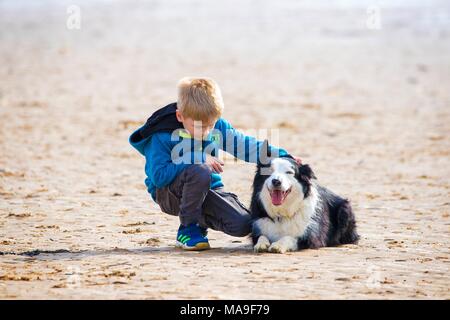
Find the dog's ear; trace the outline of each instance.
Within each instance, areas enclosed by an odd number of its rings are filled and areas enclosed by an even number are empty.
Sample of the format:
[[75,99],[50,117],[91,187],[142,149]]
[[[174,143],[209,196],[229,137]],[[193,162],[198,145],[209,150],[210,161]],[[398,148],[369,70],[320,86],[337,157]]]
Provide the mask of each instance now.
[[314,173],[308,164],[304,164],[299,166],[299,176],[302,178],[307,180],[316,179],[316,177]]

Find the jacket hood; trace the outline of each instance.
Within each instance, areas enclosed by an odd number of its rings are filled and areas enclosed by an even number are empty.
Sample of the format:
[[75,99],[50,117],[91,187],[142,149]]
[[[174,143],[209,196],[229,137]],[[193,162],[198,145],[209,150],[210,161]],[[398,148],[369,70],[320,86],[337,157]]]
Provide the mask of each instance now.
[[157,110],[149,117],[144,125],[132,133],[129,139],[130,144],[135,148],[142,154],[144,155],[144,148],[146,144],[150,139],[153,134],[157,132],[172,132],[177,129],[184,128],[182,123],[177,120],[176,115],[177,105],[175,102]]

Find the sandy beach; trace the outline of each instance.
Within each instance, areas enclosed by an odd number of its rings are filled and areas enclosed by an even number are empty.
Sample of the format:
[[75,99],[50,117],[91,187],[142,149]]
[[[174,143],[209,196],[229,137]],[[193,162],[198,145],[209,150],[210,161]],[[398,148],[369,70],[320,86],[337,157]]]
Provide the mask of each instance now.
[[[380,25],[370,23],[371,1],[220,1],[111,1],[6,1],[0,1],[0,299],[450,299],[450,4],[446,1],[390,1],[372,9],[380,14]],[[254,254],[248,238],[236,238],[211,230],[209,234],[212,251],[187,252],[174,248],[178,218],[162,213],[145,189],[144,159],[128,144],[128,137],[156,109],[176,99],[176,81],[186,75],[202,75],[212,77],[220,84],[225,103],[224,117],[237,128],[249,133],[261,129],[278,129],[280,145],[312,166],[321,184],[352,200],[361,237],[360,244],[283,254]],[[237,194],[243,203],[249,205],[254,164],[226,161],[223,176],[226,189]],[[74,4],[80,9],[80,29],[68,27],[68,6]]]

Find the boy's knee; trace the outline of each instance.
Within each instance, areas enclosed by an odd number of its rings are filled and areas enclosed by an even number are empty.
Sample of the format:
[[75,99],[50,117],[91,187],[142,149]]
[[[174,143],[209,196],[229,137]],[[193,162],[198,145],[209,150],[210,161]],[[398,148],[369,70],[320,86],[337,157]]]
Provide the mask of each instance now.
[[250,215],[241,215],[238,220],[237,218],[233,223],[232,225],[229,229],[227,233],[232,236],[239,237],[244,237],[250,234],[252,226],[251,219]]
[[185,169],[189,180],[194,181],[200,185],[198,186],[204,185],[209,187],[211,179],[211,170],[209,166],[205,164],[192,164]]

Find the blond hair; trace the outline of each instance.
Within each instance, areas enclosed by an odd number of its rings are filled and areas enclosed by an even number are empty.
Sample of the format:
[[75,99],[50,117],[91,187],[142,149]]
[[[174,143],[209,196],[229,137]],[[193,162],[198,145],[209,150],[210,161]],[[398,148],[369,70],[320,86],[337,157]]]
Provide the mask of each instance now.
[[223,101],[220,89],[216,82],[209,78],[204,78],[184,77],[178,83],[178,96],[177,107],[183,116],[196,120],[205,121],[217,120],[222,114],[224,107]]

